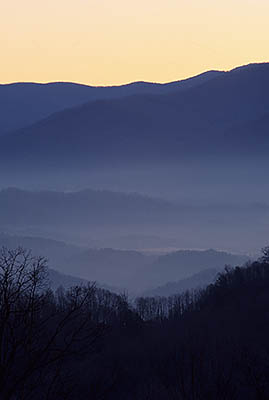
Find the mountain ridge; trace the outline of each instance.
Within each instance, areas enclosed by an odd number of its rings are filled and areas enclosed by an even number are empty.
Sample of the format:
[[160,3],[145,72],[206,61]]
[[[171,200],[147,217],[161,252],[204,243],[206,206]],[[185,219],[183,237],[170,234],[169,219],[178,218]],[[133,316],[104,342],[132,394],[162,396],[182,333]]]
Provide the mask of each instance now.
[[[106,85],[95,85],[89,84],[70,81],[50,81],[46,82],[30,81],[16,81],[8,83],[0,83],[0,87],[2,86],[25,85],[40,85],[40,86],[64,84],[83,86],[90,88],[113,88],[124,87],[132,85],[141,84],[151,84],[155,85],[166,86],[193,80],[193,79],[198,78],[205,76],[209,74],[221,74],[229,71],[211,69],[213,70],[207,70],[198,74],[185,78],[177,80],[164,82],[151,81],[141,80],[135,81],[131,81],[126,83]],[[251,65],[253,64],[248,64]],[[239,68],[241,67],[236,67]]]
[[[23,163],[49,164],[53,166],[84,163],[90,165],[118,160],[159,160],[176,160],[180,157],[193,155],[223,154],[229,150],[234,153],[238,151],[238,143],[232,135],[228,143],[226,132],[232,130],[234,126],[260,118],[268,111],[269,103],[267,94],[269,89],[269,64],[259,64],[230,71],[184,91],[174,91],[167,94],[135,94],[126,98],[97,100],[51,115],[46,119],[19,131],[1,137],[0,142],[1,147],[0,154],[3,160],[15,163],[19,160]],[[245,147],[240,146],[240,153],[253,151],[249,142],[243,143]],[[267,144],[268,138],[265,134],[262,138],[261,152]]]
[[[224,72],[211,70],[213,71],[207,71],[196,76],[177,81],[165,83],[143,82],[133,82],[121,85],[105,86],[93,86],[69,82],[50,82],[46,83],[24,82],[20,82],[5,84],[0,84],[0,107],[2,110],[2,114],[0,118],[0,135],[9,132],[19,129],[32,124],[56,112],[66,109],[81,105],[88,102],[102,99],[119,98],[138,93],[155,93],[167,92],[178,89],[183,90],[201,83],[206,80],[211,79]],[[16,119],[13,118],[13,113],[16,113]]]

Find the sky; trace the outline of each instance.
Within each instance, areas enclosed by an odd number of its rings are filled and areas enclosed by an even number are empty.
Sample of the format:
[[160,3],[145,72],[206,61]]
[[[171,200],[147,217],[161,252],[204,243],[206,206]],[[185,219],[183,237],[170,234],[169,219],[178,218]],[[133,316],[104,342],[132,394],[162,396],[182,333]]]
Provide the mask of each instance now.
[[119,84],[135,81],[167,82],[186,78],[210,69],[228,70],[247,63],[269,61],[269,0],[261,0],[112,0],[0,0],[0,47],[1,51],[0,68],[0,83],[8,83],[22,81],[42,82],[57,81],[70,81],[94,85],[106,85]]

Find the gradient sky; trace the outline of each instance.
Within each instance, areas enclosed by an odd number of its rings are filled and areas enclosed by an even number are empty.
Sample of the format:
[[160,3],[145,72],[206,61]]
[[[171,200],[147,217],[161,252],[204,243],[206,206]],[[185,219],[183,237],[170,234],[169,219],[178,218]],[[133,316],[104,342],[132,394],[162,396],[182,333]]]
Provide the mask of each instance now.
[[269,61],[269,0],[105,0],[0,0],[0,47],[1,51],[0,70],[0,82],[29,81],[43,82],[54,81],[71,81],[97,85],[119,84],[139,80],[165,82],[185,78],[210,69],[226,70],[246,63]]

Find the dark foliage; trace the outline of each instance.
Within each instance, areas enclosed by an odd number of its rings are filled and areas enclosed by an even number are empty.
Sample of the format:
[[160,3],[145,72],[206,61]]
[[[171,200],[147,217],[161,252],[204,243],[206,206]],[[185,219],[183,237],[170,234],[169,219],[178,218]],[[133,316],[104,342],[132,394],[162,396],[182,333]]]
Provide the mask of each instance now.
[[43,259],[36,259],[22,249],[10,251],[3,248],[0,259],[0,284],[1,294],[0,321],[0,363],[0,391],[1,399],[80,399],[199,400],[267,400],[269,396],[269,270],[268,249],[264,249],[264,255],[259,261],[235,268],[226,267],[213,284],[202,290],[192,291],[170,297],[138,298],[132,305],[125,295],[119,296],[93,286],[75,287],[67,291],[60,288],[54,293],[44,286],[46,270]]

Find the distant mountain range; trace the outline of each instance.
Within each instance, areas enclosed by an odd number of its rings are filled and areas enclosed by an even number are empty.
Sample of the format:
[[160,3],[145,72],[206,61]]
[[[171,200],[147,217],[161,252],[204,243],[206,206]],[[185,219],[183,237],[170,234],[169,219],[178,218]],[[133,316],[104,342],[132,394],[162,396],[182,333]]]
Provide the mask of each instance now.
[[[193,222],[203,226],[206,224],[215,225],[230,226],[235,223],[242,225],[258,223],[269,216],[269,205],[265,203],[233,204],[222,204],[194,205],[185,203],[179,204],[139,194],[87,189],[75,192],[37,191],[27,191],[16,188],[0,189],[0,216],[1,226],[6,228],[39,227],[44,230],[50,227],[58,228],[62,230],[72,230],[76,233],[91,228],[111,227],[118,228],[122,226],[137,227],[142,231],[146,227],[175,226],[179,227],[187,223],[190,227]],[[117,236],[114,241],[116,245]],[[248,220],[244,221],[247,215]]]
[[120,293],[123,291],[119,288],[113,287],[108,285],[102,284],[98,282],[92,281],[87,280],[70,275],[65,274],[53,269],[49,268],[48,269],[48,273],[47,280],[50,288],[54,291],[61,287],[64,289],[68,289],[75,286],[82,286],[93,285],[96,287],[111,291],[112,292],[116,293]]
[[[266,155],[268,151],[269,64],[254,64],[238,68],[226,73],[210,73],[208,79],[195,78],[199,83],[184,89],[175,89],[174,83],[166,94],[139,93],[123,98],[108,98],[91,102],[61,111],[17,132],[2,136],[0,140],[0,162],[6,166],[45,168],[69,168],[83,166],[110,165],[112,161],[121,165],[128,163],[146,161],[177,161],[185,158],[207,156],[211,154],[224,156],[231,155],[238,156],[251,154]],[[127,87],[135,88],[138,84]],[[124,95],[131,94],[124,91]]]
[[124,288],[132,286],[129,281],[131,276],[135,275],[136,270],[141,268],[155,260],[155,257],[146,256],[139,252],[133,251],[124,251],[106,248],[102,249],[82,247],[55,240],[40,237],[26,236],[22,236],[0,233],[0,248],[3,246],[12,249],[20,247],[30,250],[34,256],[41,256],[47,259],[49,270],[49,280],[53,289],[61,285],[66,288],[74,285],[87,284],[87,282],[95,282],[97,286],[116,292],[121,292]]
[[[206,248],[211,247],[233,249],[236,253],[247,250],[254,251],[265,245],[265,241],[268,236],[269,205],[261,202],[229,203],[229,196],[224,202],[204,204],[198,202],[194,204],[170,202],[157,198],[131,193],[95,190],[88,189],[76,192],[32,191],[11,188],[0,190],[0,222],[1,230],[7,232],[25,236],[39,236],[62,240],[88,247],[113,247],[124,250],[149,250],[155,247],[155,252],[147,254],[158,254],[158,248],[162,253],[164,248]],[[70,254],[69,250],[62,246],[57,250],[59,255],[67,253],[68,258]],[[48,243],[43,243],[45,250]]]
[[187,278],[182,279],[176,282],[170,282],[162,286],[147,291],[143,293],[143,296],[150,297],[163,296],[167,297],[173,295],[182,293],[188,290],[194,290],[201,289],[214,282],[219,273],[222,269],[216,270],[218,269],[208,269],[197,273]]
[[[244,256],[230,254],[226,252],[211,250],[204,251],[192,250],[187,251],[181,250],[162,256],[149,256],[137,251],[127,251],[108,248],[101,249],[81,247],[39,237],[25,237],[0,233],[0,247],[5,246],[9,248],[15,248],[19,246],[32,250],[33,255],[41,255],[48,258],[48,265],[50,269],[49,277],[54,289],[61,284],[66,287],[83,283],[87,281],[96,282],[101,287],[117,292],[128,289],[131,293],[140,293],[146,290],[151,290],[171,282],[176,282],[173,289],[181,290],[183,283],[185,288],[192,288],[200,285],[201,281],[209,280],[208,275],[202,275],[197,278],[193,275],[209,269],[222,269],[226,264],[235,265],[244,263],[248,258]],[[191,278],[181,284],[176,281]],[[163,289],[156,289],[161,293]],[[163,290],[168,292],[170,288]]]
[[[247,65],[228,72],[211,71],[188,80],[164,85],[139,82],[119,87],[97,88],[65,83],[0,85],[0,190],[11,186],[31,190],[8,189],[0,191],[0,222],[2,231],[26,235],[44,236],[93,247],[118,247],[122,249],[146,249],[158,241],[149,237],[161,237],[159,247],[186,248],[224,248],[236,251],[254,251],[263,246],[268,235],[269,208],[268,204],[269,188],[267,182],[269,139],[269,63]],[[168,240],[164,238],[176,238],[175,242]],[[89,187],[96,190],[80,190]]]
[[146,82],[136,82],[119,86],[101,87],[97,87],[65,82],[57,82],[44,84],[36,83],[22,83],[4,84],[0,85],[0,107],[1,111],[0,118],[0,135],[9,131],[15,130],[34,123],[41,119],[45,118],[52,114],[67,108],[75,107],[87,102],[99,100],[120,98],[136,94],[161,94],[176,90],[179,91],[191,88],[222,74],[224,72],[216,71],[209,71],[188,79],[163,84]]
[[[148,269],[148,273],[151,277],[151,286],[156,288],[157,287],[164,284],[164,282],[176,282],[190,277],[193,281],[193,275],[200,273],[202,271],[207,271],[210,269],[218,270],[219,269],[223,269],[225,265],[240,265],[248,260],[248,257],[239,255],[230,254],[226,252],[218,251],[211,249],[207,250],[181,250],[169,253],[168,255],[159,256],[157,260],[152,263]],[[189,288],[194,287],[192,282],[189,282],[188,286]],[[199,284],[195,285],[199,287]]]
[[14,188],[0,190],[0,218],[2,226],[32,226],[76,228],[86,228],[96,226],[113,226],[145,224],[156,224],[162,222],[171,223],[176,219],[180,219],[179,213],[183,211],[175,205],[163,200],[140,195],[133,193],[123,193],[108,191],[99,191],[88,189],[76,192],[39,191],[40,192],[26,191]]

